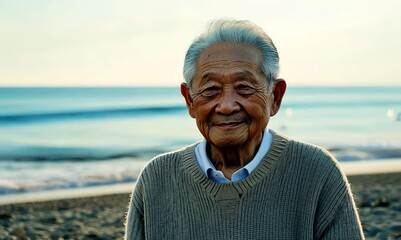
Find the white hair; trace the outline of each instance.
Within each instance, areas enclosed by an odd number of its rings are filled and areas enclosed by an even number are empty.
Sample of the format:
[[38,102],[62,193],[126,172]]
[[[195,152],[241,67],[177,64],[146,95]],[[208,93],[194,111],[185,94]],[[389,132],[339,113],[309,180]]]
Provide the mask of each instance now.
[[269,36],[259,27],[250,21],[221,19],[213,22],[209,25],[206,32],[194,40],[187,51],[184,63],[183,76],[190,90],[192,87],[192,81],[195,76],[196,70],[196,63],[201,53],[209,47],[216,44],[228,42],[243,45],[254,47],[260,51],[263,59],[260,67],[268,82],[269,91],[271,91],[274,82],[277,78],[279,70],[279,56],[277,50]]

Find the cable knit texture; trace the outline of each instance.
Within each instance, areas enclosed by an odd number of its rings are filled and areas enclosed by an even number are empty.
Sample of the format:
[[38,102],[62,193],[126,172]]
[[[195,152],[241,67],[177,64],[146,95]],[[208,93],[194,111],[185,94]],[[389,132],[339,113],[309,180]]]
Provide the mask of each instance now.
[[225,239],[229,240],[240,239],[364,239],[361,226],[349,185],[337,162],[331,154],[319,147],[291,140],[273,130],[273,142],[269,151],[260,164],[249,176],[242,181],[220,184],[208,179],[198,166],[194,153],[195,145],[156,157],[143,169],[133,192],[127,216],[125,239]]

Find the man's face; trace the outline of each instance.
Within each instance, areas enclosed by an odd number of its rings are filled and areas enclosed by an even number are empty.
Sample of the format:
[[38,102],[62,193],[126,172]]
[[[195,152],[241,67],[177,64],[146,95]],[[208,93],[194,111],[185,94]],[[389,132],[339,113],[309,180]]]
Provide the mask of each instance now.
[[196,75],[193,80],[192,87],[192,99],[182,86],[181,90],[186,100],[190,115],[196,119],[197,127],[208,142],[218,147],[223,147],[238,146],[256,139],[258,141],[262,138],[262,133],[269,121],[270,115],[274,115],[276,112],[271,112],[272,104],[274,100],[274,94],[268,94],[268,84],[266,78],[260,69],[262,58],[261,54],[257,49],[247,46],[241,46],[230,43],[222,43],[207,48],[199,57],[197,64]]

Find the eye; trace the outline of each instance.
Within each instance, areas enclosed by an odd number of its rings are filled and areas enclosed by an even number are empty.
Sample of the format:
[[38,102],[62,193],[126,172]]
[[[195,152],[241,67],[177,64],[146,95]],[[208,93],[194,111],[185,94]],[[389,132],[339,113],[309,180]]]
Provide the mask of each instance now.
[[221,89],[217,87],[213,86],[211,87],[205,88],[205,89],[201,91],[201,95],[204,97],[210,98],[213,97],[217,96],[221,93]]
[[253,87],[246,85],[240,85],[236,88],[236,92],[240,95],[247,96],[251,95],[256,91]]

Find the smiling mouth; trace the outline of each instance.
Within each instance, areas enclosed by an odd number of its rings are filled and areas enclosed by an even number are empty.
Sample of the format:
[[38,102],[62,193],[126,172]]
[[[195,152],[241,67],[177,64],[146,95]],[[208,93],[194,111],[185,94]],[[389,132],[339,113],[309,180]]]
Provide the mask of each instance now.
[[214,125],[221,128],[233,128],[238,126],[242,124],[244,122],[222,122]]

